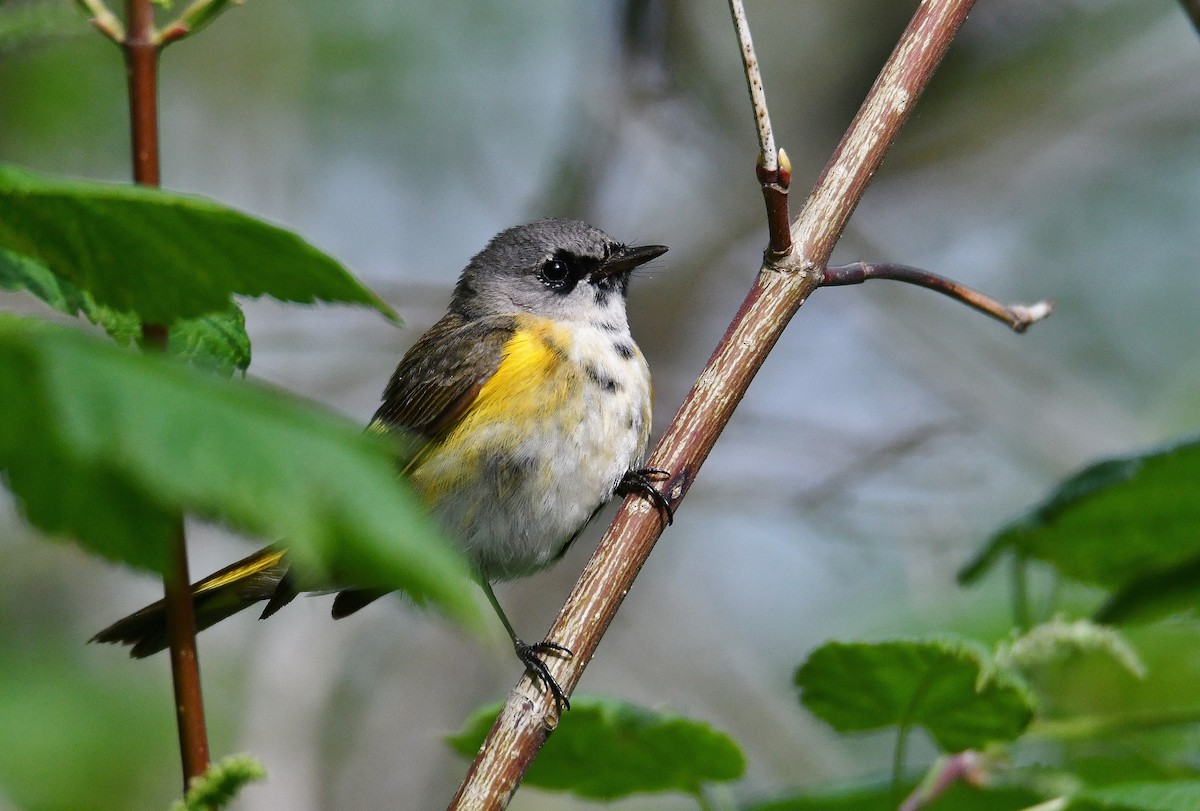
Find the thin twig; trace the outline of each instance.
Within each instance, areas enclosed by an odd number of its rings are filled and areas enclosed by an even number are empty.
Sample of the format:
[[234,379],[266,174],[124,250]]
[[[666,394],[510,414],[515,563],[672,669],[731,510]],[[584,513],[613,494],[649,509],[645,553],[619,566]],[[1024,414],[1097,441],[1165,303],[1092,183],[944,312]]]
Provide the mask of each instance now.
[[90,23],[99,31],[115,43],[120,44],[125,41],[125,29],[120,20],[102,0],[75,0],[81,8],[90,18]]
[[761,166],[768,172],[775,172],[778,167],[775,143],[758,62],[742,0],[729,0],[729,6],[739,43],[748,89],[753,105],[760,146]]
[[869,279],[885,279],[912,284],[936,291],[955,299],[1010,326],[1015,332],[1022,333],[1032,324],[1044,319],[1052,312],[1053,302],[1043,300],[1030,305],[1020,304],[1004,304],[988,296],[949,279],[918,268],[899,264],[855,262],[851,264],[826,268],[823,273],[822,286],[839,286],[860,284]]
[[[974,0],[927,0],[923,2],[809,198],[791,233],[797,250],[781,263],[768,260],[718,346],[646,465],[672,472],[662,492],[676,511],[743,394],[791,318],[822,279],[813,269],[823,267],[855,206],[972,5]],[[574,657],[547,662],[553,676],[568,693],[572,692],[663,528],[658,511],[644,498],[630,497],[626,499],[546,637],[573,650]],[[515,686],[449,808],[479,810],[504,809],[532,760],[559,720],[553,698],[527,675]]]
[[760,164],[755,171],[759,180],[766,208],[769,240],[768,247],[768,260],[776,262],[782,261],[791,253],[793,246],[791,235],[788,196],[792,174],[790,161],[784,149],[780,148],[778,152],[778,168],[773,172],[769,172]]
[[[181,514],[176,520],[169,570],[164,575],[164,597],[185,794],[191,779],[204,774],[209,764],[209,754],[196,645],[194,608],[190,591],[186,542],[183,519]],[[158,186],[160,179],[157,104],[157,68],[159,49],[151,0],[127,0],[128,36],[124,38],[123,47],[127,68],[134,181],[141,185]],[[142,326],[142,346],[151,351],[166,351],[168,335],[165,325],[148,323]]]
[[232,5],[242,5],[245,0],[194,0],[176,19],[166,25],[157,37],[156,44],[162,47],[194,34],[214,20]]
[[771,258],[777,262],[787,256],[792,250],[788,196],[791,178],[791,165],[783,149],[776,150],[760,69],[742,0],[729,0],[729,7],[738,39],[748,89],[753,107],[759,141],[759,154],[756,173],[761,186],[767,213],[769,240],[768,250]]

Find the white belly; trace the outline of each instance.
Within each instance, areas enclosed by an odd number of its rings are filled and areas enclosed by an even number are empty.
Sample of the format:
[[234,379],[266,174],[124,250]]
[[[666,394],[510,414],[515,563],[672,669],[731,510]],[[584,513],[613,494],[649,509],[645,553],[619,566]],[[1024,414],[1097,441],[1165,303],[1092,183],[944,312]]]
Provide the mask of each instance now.
[[[556,560],[600,506],[610,499],[626,471],[641,466],[649,433],[650,411],[650,376],[644,359],[628,335],[576,324],[566,349],[566,362],[556,365],[557,380],[541,382],[548,392],[575,392],[543,409],[537,419],[512,420],[498,419],[473,427],[466,442],[458,443],[452,452],[441,448],[422,463],[414,478],[455,482],[452,486],[438,488],[439,496],[432,499],[434,509],[453,540],[458,541],[476,568],[489,580],[511,579],[538,571]],[[538,391],[532,380],[528,390],[514,396],[523,400],[514,411],[528,413],[530,403],[522,398],[537,398]]]

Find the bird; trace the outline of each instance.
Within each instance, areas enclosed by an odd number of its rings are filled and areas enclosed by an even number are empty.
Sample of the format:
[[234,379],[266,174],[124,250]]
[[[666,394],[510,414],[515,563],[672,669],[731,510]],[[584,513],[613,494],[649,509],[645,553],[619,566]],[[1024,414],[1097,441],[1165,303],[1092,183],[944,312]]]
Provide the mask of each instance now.
[[[557,562],[603,505],[615,496],[639,494],[651,500],[667,525],[674,519],[671,505],[655,486],[668,472],[643,466],[651,428],[652,382],[647,362],[630,334],[626,306],[632,272],[669,250],[661,245],[629,246],[574,218],[548,218],[504,230],[491,239],[460,273],[445,314],[417,340],[398,362],[366,431],[401,436],[410,450],[397,467],[451,540],[462,551],[526,669],[544,684],[562,708],[571,704],[548,670],[543,656],[571,656],[570,650],[549,640],[531,644],[521,640],[497,600],[491,583],[529,576]],[[276,543],[192,584],[197,631],[204,629],[256,603],[267,601],[260,618],[269,617],[297,596],[306,578],[294,571],[285,547]],[[161,599],[96,633],[91,641],[129,644],[131,657],[143,658],[168,647],[164,607]],[[331,612],[335,620],[352,614],[388,592],[379,588],[344,588],[336,593]]]

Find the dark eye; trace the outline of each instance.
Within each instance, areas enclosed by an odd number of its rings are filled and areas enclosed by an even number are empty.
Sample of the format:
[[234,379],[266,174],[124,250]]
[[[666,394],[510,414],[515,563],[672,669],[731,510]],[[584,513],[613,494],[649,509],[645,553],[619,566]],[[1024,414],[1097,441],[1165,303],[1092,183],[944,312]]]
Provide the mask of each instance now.
[[557,258],[548,260],[543,264],[539,276],[544,284],[552,289],[561,289],[566,286],[571,277],[571,269],[566,261]]

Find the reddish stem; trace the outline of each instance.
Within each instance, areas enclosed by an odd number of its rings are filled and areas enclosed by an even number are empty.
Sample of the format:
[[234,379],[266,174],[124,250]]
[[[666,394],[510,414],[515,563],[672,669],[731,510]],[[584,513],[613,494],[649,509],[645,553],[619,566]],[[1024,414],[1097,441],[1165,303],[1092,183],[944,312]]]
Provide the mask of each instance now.
[[[194,610],[191,596],[183,518],[178,516],[169,570],[164,574],[164,595],[178,730],[185,791],[191,779],[203,774],[209,766],[209,754],[197,652]],[[158,48],[155,44],[155,28],[153,8],[149,0],[127,0],[127,35],[122,45],[127,69],[134,181],[138,184],[157,187],[160,182],[157,112],[157,86]],[[168,335],[166,325],[148,323],[142,327],[142,344],[148,350],[166,351]]]
[[1053,308],[1052,302],[1042,301],[1032,305],[1005,304],[952,280],[915,267],[890,263],[874,263],[859,262],[842,266],[828,267],[823,271],[822,286],[839,286],[860,284],[869,279],[885,279],[912,284],[936,291],[959,301],[1006,324],[1018,333],[1022,333],[1031,325],[1048,316]]
[[154,43],[155,32],[153,8],[149,0],[127,0],[127,35],[122,45],[126,63],[129,96],[134,182],[149,186],[158,186],[160,182],[157,119],[157,79],[158,49]]
[[775,170],[767,170],[760,164],[756,171],[761,187],[766,209],[769,239],[768,248],[768,256],[771,261],[778,261],[789,255],[793,247],[788,199],[791,177],[790,167],[781,166]]
[[188,568],[186,539],[182,517],[177,522],[170,570],[164,576],[164,596],[173,680],[173,688],[185,792],[191,779],[206,773],[210,761],[197,652],[195,619]]

